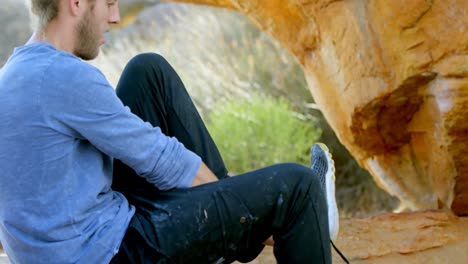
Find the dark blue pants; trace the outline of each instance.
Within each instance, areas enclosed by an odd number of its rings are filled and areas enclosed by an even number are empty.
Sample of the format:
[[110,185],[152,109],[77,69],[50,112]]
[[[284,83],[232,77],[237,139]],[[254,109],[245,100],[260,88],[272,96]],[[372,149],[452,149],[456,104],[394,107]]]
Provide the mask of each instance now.
[[159,126],[166,135],[175,137],[189,149],[197,153],[220,180],[216,182],[187,189],[178,189],[162,192],[147,182],[124,164],[116,160],[114,166],[114,190],[121,191],[136,208],[136,213],[132,220],[121,245],[120,250],[111,263],[229,263],[235,261],[247,262],[253,260],[263,248],[262,242],[272,235],[275,241],[274,252],[278,262],[292,264],[331,263],[326,201],[320,187],[319,181],[309,168],[292,163],[275,165],[233,177],[228,177],[224,164],[215,144],[209,134],[178,75],[165,59],[155,54],[142,54],[132,59],[126,67],[117,86],[117,93],[125,105],[129,106],[134,113],[154,126]]

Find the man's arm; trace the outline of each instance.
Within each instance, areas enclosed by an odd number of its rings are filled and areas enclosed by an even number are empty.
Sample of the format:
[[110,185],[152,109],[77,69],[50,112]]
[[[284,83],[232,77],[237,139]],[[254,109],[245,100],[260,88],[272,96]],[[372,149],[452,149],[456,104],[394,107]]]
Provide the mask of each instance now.
[[213,173],[204,163],[205,162],[201,162],[201,164],[199,170],[198,170],[192,183],[191,186],[192,187],[208,183],[217,181],[218,180],[216,176]]
[[[88,141],[97,149],[109,156],[120,160],[133,169],[136,173],[161,190],[168,190],[174,188],[189,188],[201,166],[201,158],[187,148],[175,138],[164,135],[159,127],[154,127],[137,116],[131,113],[129,108],[125,107],[101,72],[89,65],[77,60],[71,60],[66,63],[52,65],[47,73],[48,78],[52,79],[53,89],[43,89],[41,105],[45,114],[44,120],[53,126],[55,131],[69,136],[69,140],[78,139]],[[63,76],[68,76],[65,80]]]

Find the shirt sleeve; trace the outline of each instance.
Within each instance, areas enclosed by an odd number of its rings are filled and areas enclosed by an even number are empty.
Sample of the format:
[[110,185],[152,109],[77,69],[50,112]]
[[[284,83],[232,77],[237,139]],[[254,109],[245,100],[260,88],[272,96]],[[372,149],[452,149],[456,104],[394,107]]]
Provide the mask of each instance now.
[[[67,69],[53,70],[63,75],[51,73],[52,77],[46,86],[43,86],[44,92],[41,100],[47,115],[50,119],[51,125],[60,132],[82,140],[87,140],[103,153],[120,160],[135,170],[139,175],[144,177],[159,189],[164,190],[175,188],[185,188],[190,186],[201,164],[201,158],[187,149],[177,139],[165,136],[158,127],[154,127],[133,114],[128,107],[124,106],[109,83],[100,71],[89,65],[79,65]],[[66,74],[71,71],[73,75]]]

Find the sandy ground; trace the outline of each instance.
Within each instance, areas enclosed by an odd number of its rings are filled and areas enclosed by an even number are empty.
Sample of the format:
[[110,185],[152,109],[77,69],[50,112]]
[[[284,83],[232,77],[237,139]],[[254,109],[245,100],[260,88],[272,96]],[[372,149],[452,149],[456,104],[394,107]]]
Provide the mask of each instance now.
[[249,263],[256,264],[276,264],[276,261],[274,257],[272,247],[265,247],[265,248],[259,256],[253,261]]
[[[274,258],[273,254],[272,247],[266,246],[264,250],[262,252],[254,261],[248,263],[253,264],[276,264],[275,258]],[[240,264],[239,262],[235,262],[236,264]]]

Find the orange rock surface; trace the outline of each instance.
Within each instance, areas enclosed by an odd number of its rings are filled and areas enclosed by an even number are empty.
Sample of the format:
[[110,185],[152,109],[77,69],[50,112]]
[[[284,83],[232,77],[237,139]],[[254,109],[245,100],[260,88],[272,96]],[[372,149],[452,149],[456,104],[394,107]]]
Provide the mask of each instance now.
[[[364,219],[345,219],[341,221],[340,235],[336,245],[352,264],[393,264],[397,263],[412,264],[438,264],[442,263],[459,264],[467,264],[468,256],[468,218],[459,218],[450,214],[439,211],[422,212],[381,215]],[[260,256],[250,264],[276,264],[271,247],[266,247]],[[333,251],[333,263],[338,264],[345,263],[338,254]]]
[[362,166],[369,170],[379,185],[391,194],[398,197],[406,207],[412,210],[444,208],[449,208],[458,215],[468,215],[468,10],[468,0],[391,0],[352,0],[348,1],[328,0],[176,0],[182,2],[206,4],[234,9],[244,14],[263,30],[279,41],[297,57],[303,66],[309,87],[317,103],[340,139]]

